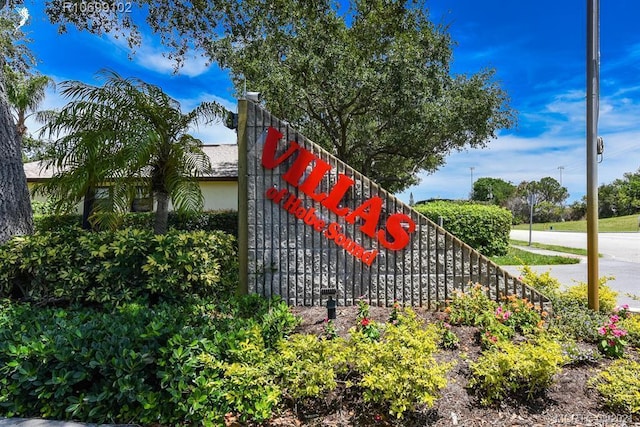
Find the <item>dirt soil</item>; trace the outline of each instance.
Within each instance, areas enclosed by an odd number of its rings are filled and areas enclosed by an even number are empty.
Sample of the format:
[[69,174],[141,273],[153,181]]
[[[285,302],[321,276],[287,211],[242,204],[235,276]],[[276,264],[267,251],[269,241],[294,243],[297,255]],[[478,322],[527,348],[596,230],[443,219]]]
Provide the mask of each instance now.
[[[546,394],[527,404],[515,401],[505,402],[499,406],[486,408],[480,405],[476,397],[465,388],[469,374],[468,362],[460,355],[465,354],[469,360],[475,360],[482,351],[476,338],[477,328],[453,325],[452,329],[460,339],[460,347],[455,350],[443,350],[438,358],[457,361],[456,365],[448,374],[448,384],[433,408],[426,408],[405,414],[403,420],[398,420],[384,413],[382,409],[369,405],[353,392],[332,393],[324,399],[298,403],[291,406],[267,425],[272,426],[466,426],[524,426],[528,427],[547,426],[605,426],[609,427],[640,426],[640,419],[633,420],[631,416],[607,412],[602,405],[602,401],[596,391],[587,387],[586,382],[597,371],[611,362],[603,358],[595,364],[563,368]],[[325,307],[293,307],[294,313],[300,316],[302,321],[296,332],[322,335],[323,323],[327,313]],[[339,336],[345,337],[355,322],[357,307],[338,307],[336,327]],[[386,322],[390,312],[389,308],[371,307],[371,318],[380,322]],[[445,314],[416,309],[417,313],[427,321],[432,323],[442,318]],[[595,350],[595,346],[584,344],[591,349]],[[632,357],[639,357],[634,349]]]

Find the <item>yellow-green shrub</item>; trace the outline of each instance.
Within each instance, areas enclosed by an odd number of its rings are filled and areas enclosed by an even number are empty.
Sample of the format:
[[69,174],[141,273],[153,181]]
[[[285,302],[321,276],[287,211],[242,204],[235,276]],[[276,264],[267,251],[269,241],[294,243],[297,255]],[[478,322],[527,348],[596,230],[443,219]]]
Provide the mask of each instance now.
[[524,265],[521,269],[521,279],[523,283],[537,290],[547,297],[552,298],[558,294],[560,287],[560,282],[555,278],[550,275],[550,271],[547,271],[541,274],[538,274],[531,269],[528,265]]
[[446,386],[446,374],[451,367],[452,363],[438,363],[434,357],[442,334],[436,324],[424,325],[411,309],[407,309],[398,316],[398,325],[389,325],[385,331],[381,340],[372,342],[360,332],[352,329],[352,345],[349,349],[349,361],[361,376],[357,385],[363,388],[365,400],[389,406],[389,413],[401,418],[406,411],[415,409],[416,405],[421,404],[432,407],[440,390]]
[[604,399],[606,407],[618,413],[636,414],[640,412],[640,363],[627,359],[619,359],[614,362],[606,369],[600,372],[588,382],[589,385],[596,388],[598,392]]
[[516,397],[528,400],[544,391],[552,382],[554,375],[560,371],[564,359],[560,344],[548,338],[541,337],[534,341],[515,344],[509,341],[498,342],[491,350],[484,352],[477,361],[470,364],[472,375],[468,385],[480,398],[482,404],[489,405],[509,397]]
[[346,373],[347,369],[345,348],[347,344],[343,339],[337,338],[332,340],[318,339],[315,335],[297,334],[292,336],[287,340],[281,340],[279,347],[279,357],[276,361],[277,365],[276,370],[281,377],[281,386],[285,394],[295,399],[318,396],[336,388],[338,375]]
[[623,329],[627,331],[627,340],[629,344],[633,346],[640,347],[640,315],[636,314],[630,314],[626,317],[622,318],[619,322],[619,326]]
[[[599,279],[599,312],[609,313],[613,311],[617,303],[618,292],[605,285],[608,280],[613,279],[610,277],[603,277]],[[560,293],[560,298],[576,301],[585,306],[588,306],[588,285],[585,283],[581,283],[567,289],[566,291]]]

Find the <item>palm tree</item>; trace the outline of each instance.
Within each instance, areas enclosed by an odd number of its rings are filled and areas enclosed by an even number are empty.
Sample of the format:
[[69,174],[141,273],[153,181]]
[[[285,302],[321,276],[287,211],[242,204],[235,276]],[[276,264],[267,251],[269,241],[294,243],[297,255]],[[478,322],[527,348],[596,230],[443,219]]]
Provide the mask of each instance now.
[[[46,122],[44,130],[56,135],[66,133],[53,144],[58,148],[48,163],[59,168],[56,176],[67,176],[74,186],[76,195],[103,182],[112,183],[115,191],[110,209],[121,211],[128,208],[132,194],[139,186],[148,189],[157,201],[154,226],[156,235],[167,232],[169,201],[177,211],[191,211],[203,209],[203,198],[196,178],[210,169],[210,161],[202,149],[202,142],[188,133],[192,127],[219,119],[226,110],[215,102],[203,103],[189,113],[182,113],[179,103],[157,87],[135,78],[124,78],[112,71],[102,71],[97,76],[104,82],[102,86],[94,86],[76,81],[63,82],[61,94],[73,100],[58,113],[48,113],[41,116]],[[77,185],[81,180],[92,181],[89,185]],[[84,162],[78,161],[84,155]]]
[[44,99],[46,89],[51,86],[54,86],[53,80],[47,76],[41,75],[30,76],[13,70],[8,65],[4,68],[6,83],[7,97],[16,125],[17,133],[22,140],[27,132],[26,121],[38,108]]

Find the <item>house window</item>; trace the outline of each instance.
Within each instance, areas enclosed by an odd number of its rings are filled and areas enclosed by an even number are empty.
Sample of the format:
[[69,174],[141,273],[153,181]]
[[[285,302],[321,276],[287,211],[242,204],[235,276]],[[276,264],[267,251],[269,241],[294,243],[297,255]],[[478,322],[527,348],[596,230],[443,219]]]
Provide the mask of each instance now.
[[153,210],[153,197],[149,192],[147,188],[138,186],[136,189],[135,195],[131,207],[131,212],[149,212]]
[[99,186],[95,188],[94,199],[94,205],[97,207],[102,207],[107,208],[110,206],[112,197],[111,190],[110,186]]
[[[149,212],[153,210],[153,198],[145,187],[136,187],[136,188],[130,207],[130,212]],[[109,186],[99,186],[95,188],[95,194],[94,198],[96,206],[99,206],[109,210],[112,200],[113,195],[112,193],[113,189]]]

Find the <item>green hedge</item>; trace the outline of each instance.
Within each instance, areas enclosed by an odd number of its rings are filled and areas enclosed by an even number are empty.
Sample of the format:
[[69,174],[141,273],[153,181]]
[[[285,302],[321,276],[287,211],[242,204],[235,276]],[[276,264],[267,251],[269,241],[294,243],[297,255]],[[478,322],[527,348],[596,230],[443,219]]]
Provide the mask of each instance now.
[[208,233],[203,231],[183,232],[172,230],[165,235],[155,235],[150,231],[127,229],[115,231],[89,232],[74,228],[56,232],[45,232],[23,237],[17,237],[0,247],[0,297],[42,302],[97,303],[118,303],[144,298],[154,302],[161,299],[180,300],[190,296],[216,297],[227,295],[237,287],[237,257],[235,237],[219,231]]
[[[264,363],[269,362],[268,351],[298,324],[285,303],[244,296],[239,302],[225,303],[224,307],[204,303],[178,305],[160,304],[153,307],[128,302],[110,311],[92,308],[43,308],[27,304],[0,303],[0,417],[36,417],[97,423],[132,423],[146,425],[224,425],[224,415],[229,412],[241,413],[243,417],[260,420],[269,417],[275,401],[266,400],[277,389],[269,383],[261,384],[258,378],[249,377],[240,371],[232,372],[232,366],[253,367],[262,379]],[[243,380],[253,385],[253,397],[238,401],[234,396]]]
[[463,241],[486,256],[503,255],[507,253],[512,216],[510,211],[496,206],[454,202],[438,201],[415,206],[416,210],[438,224],[439,217],[443,217],[443,227]]
[[[209,211],[191,214],[179,214],[175,212],[169,212],[169,228],[178,230],[189,231],[203,230],[204,231],[223,231],[236,237],[238,234],[238,215],[236,211]],[[34,216],[34,225],[36,232],[56,231],[62,228],[77,227],[81,227],[81,215],[73,214],[68,215],[38,215]],[[154,213],[149,212],[147,213],[129,213],[122,215],[121,228],[135,228],[153,230]]]

